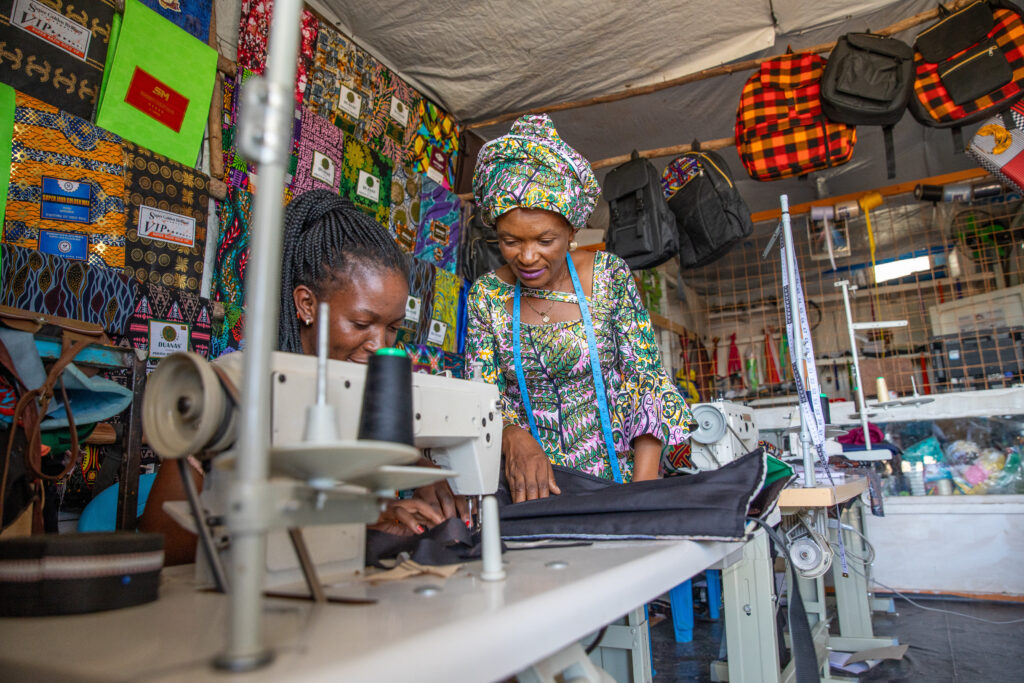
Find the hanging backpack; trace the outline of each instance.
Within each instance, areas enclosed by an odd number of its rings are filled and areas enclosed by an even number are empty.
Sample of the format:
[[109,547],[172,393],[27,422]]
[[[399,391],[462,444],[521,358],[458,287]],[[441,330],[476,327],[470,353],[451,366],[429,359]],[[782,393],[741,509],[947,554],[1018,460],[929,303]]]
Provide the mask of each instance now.
[[666,261],[678,252],[678,234],[675,218],[670,210],[662,193],[659,174],[653,165],[634,150],[630,161],[612,170],[605,179],[603,193],[609,204],[610,219],[605,241],[607,250],[623,258],[631,269],[644,269],[654,267]]
[[895,178],[895,157],[892,130],[904,114],[913,91],[914,76],[913,63],[914,53],[911,47],[896,39],[865,33],[849,33],[839,38],[829,57],[823,73],[821,87],[821,104],[823,112],[830,120],[851,125],[877,125],[883,127],[888,177]]
[[957,152],[963,152],[961,127],[1006,110],[1024,94],[1024,23],[1021,9],[1005,0],[978,1],[952,14],[940,5],[940,20],[919,34],[914,45],[915,82],[909,110],[917,120],[927,126],[953,129],[954,144]]
[[662,174],[662,188],[670,209],[675,216],[679,237],[679,262],[681,268],[692,268],[705,265],[719,259],[735,244],[751,234],[754,227],[748,207],[735,187],[728,167],[722,157],[713,152],[701,152],[696,142],[693,151],[685,153],[672,161]]
[[852,156],[856,138],[855,127],[826,119],[821,107],[821,78],[826,60],[815,54],[786,54],[765,62],[744,86],[737,113],[735,128],[735,141],[742,163],[752,178],[764,181],[802,175],[848,162]]
[[501,267],[506,262],[501,254],[495,229],[484,223],[480,209],[472,204],[466,203],[463,209],[463,222],[464,228],[461,238],[459,260],[460,275],[471,283],[483,275]]

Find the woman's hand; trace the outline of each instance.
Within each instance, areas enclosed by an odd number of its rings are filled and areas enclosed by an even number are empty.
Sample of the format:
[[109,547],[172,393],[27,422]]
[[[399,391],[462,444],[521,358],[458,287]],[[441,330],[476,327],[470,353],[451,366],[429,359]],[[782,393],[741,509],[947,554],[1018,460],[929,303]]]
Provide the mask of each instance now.
[[452,491],[447,480],[443,480],[418,488],[414,490],[414,499],[423,501],[441,512],[445,520],[457,516],[468,526],[472,523],[466,496],[456,496]]
[[504,429],[502,436],[502,452],[504,459],[506,477],[509,485],[513,503],[548,497],[552,494],[561,494],[555,480],[553,470],[546,454],[540,445],[526,429],[510,425]]
[[427,528],[441,523],[444,519],[434,507],[422,500],[412,499],[390,501],[376,523],[368,526],[369,529],[397,535],[414,535],[424,533]]
[[632,482],[657,479],[659,475],[659,470],[662,447],[662,441],[649,434],[638,436],[633,442],[633,453],[634,461]]

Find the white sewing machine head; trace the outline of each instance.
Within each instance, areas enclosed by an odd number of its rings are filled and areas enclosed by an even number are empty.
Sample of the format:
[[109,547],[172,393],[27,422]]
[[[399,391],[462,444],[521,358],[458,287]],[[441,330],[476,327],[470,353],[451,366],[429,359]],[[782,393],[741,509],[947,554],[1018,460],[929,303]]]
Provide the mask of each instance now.
[[699,471],[716,469],[757,448],[759,432],[755,423],[752,409],[743,405],[726,401],[711,402],[693,406],[693,415],[699,426],[697,430],[691,434],[691,460]]

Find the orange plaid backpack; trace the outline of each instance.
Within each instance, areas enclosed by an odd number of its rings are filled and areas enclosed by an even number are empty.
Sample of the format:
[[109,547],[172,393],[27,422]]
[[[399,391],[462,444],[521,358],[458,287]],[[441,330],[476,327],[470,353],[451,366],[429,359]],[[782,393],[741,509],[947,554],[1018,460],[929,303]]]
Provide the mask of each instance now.
[[1024,95],[1024,23],[1021,9],[1005,0],[978,1],[952,14],[940,5],[940,20],[920,33],[916,39],[914,61],[915,72],[914,91],[909,107],[913,116],[927,126],[953,128],[955,144],[958,152],[963,150],[960,127],[986,118],[1007,109]]
[[785,55],[765,62],[743,87],[735,125],[735,141],[742,162],[752,178],[765,181],[804,175],[810,172],[840,165],[850,160],[856,141],[855,126],[828,121],[821,110],[820,83],[826,61],[815,53]]

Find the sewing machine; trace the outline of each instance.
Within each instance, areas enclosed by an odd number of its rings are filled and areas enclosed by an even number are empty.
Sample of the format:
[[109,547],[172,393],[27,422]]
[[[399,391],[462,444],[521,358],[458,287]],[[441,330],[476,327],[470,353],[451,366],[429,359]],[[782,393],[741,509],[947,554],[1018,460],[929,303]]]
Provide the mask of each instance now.
[[759,432],[753,417],[753,410],[747,406],[726,401],[717,401],[710,403],[698,404],[692,408],[693,416],[699,427],[691,435],[691,459],[698,471],[711,470],[716,469],[752,451],[757,447]]

